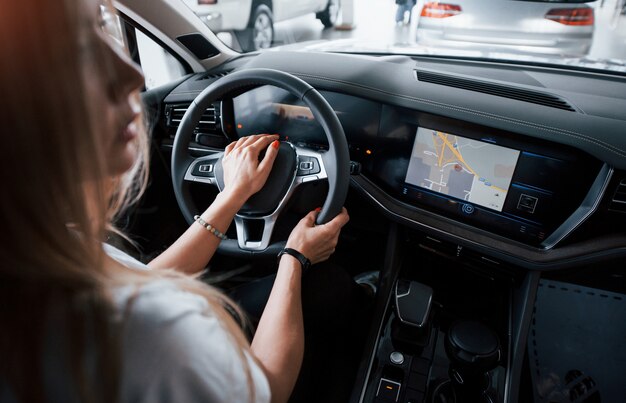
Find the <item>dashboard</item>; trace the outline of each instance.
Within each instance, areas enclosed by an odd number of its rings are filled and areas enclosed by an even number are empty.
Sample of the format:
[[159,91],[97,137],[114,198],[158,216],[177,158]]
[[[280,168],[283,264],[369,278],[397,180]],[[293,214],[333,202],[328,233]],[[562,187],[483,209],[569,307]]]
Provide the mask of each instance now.
[[[620,185],[626,163],[622,150],[624,122],[617,119],[619,107],[626,106],[626,79],[571,73],[578,76],[570,87],[580,86],[587,80],[584,90],[594,92],[608,81],[613,86],[605,100],[595,94],[582,94],[583,87],[563,91],[562,72],[554,73],[548,69],[496,68],[470,63],[459,75],[459,62],[439,62],[448,71],[434,70],[432,61],[416,65],[412,59],[381,60],[329,54],[316,54],[313,65],[310,54],[291,52],[268,53],[240,58],[221,67],[221,73],[248,67],[280,68],[303,78],[318,89],[337,113],[347,137],[351,160],[361,165],[361,174],[353,177],[352,186],[390,218],[456,245],[469,246],[492,258],[532,268],[554,268],[579,261],[623,254],[626,244],[623,232],[598,222],[598,216],[605,220],[616,186]],[[266,86],[246,91],[215,106],[216,125],[212,134],[227,137],[222,143],[197,141],[201,144],[219,148],[232,139],[256,133],[279,133],[282,138],[302,146],[323,150],[327,146],[324,133],[308,108],[284,90]],[[212,81],[193,75],[168,95],[164,101],[170,108],[189,102]],[[335,70],[337,58],[350,59],[352,69]],[[579,236],[591,221],[596,231]],[[618,221],[623,220],[623,214],[608,213]],[[598,109],[598,101],[604,102],[607,107]],[[531,79],[543,83],[532,87]],[[446,75],[444,84],[435,81]],[[615,89],[619,83],[624,93]]]
[[[363,174],[394,197],[410,206],[432,210],[463,222],[530,245],[546,248],[554,246],[570,228],[554,233],[580,205],[602,166],[598,161],[574,149],[567,149],[536,141],[522,140],[510,133],[438,116],[400,109],[344,94],[322,91],[323,95],[334,108],[347,134],[352,160],[363,165]],[[260,133],[279,133],[283,138],[304,146],[323,148],[327,146],[325,134],[309,109],[286,91],[265,85],[233,98],[233,121],[237,137]]]

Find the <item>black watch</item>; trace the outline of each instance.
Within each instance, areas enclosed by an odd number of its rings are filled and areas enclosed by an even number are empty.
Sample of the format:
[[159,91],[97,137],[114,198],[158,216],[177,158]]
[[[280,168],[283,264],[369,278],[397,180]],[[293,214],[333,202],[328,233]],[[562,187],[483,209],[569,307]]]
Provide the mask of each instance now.
[[311,261],[307,258],[301,253],[294,249],[290,248],[284,248],[277,256],[278,260],[280,260],[281,256],[285,254],[295,257],[301,264],[303,273],[311,266]]

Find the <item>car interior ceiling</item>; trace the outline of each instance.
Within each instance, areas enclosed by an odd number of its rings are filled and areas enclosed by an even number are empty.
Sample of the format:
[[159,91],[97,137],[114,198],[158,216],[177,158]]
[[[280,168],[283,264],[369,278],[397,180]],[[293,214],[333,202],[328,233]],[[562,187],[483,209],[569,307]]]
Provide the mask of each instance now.
[[[625,294],[626,214],[615,210],[615,193],[626,192],[626,157],[601,150],[608,143],[618,150],[623,138],[626,79],[622,76],[565,72],[539,66],[514,67],[510,64],[473,63],[443,58],[399,58],[389,61],[374,56],[316,55],[316,62],[329,62],[316,74],[307,66],[315,59],[292,52],[284,55],[264,53],[232,57],[220,56],[207,71],[219,74],[258,67],[290,71],[317,88],[340,114],[355,165],[345,205],[351,215],[332,260],[354,277],[373,270],[380,273],[374,304],[369,309],[368,326],[352,336],[361,350],[341,379],[344,384],[329,401],[373,402],[420,402],[451,394],[451,376],[463,377],[470,386],[462,390],[468,402],[487,391],[493,402],[520,402],[543,401],[537,385],[558,376],[561,389],[553,391],[560,401],[621,401],[625,391],[611,385],[599,394],[597,384],[618,379],[624,357],[623,339]],[[425,127],[479,141],[492,141],[505,148],[521,150],[518,165],[545,156],[545,168],[528,167],[529,175],[554,176],[530,183],[513,208],[506,203],[498,213],[480,206],[454,202],[405,184],[410,152],[419,129]],[[114,239],[144,262],[166,249],[188,227],[172,190],[171,153],[176,127],[171,126],[170,107],[189,104],[202,89],[220,78],[200,79],[205,75],[188,69],[188,74],[173,83],[145,91],[142,96],[151,124],[150,185],[139,203],[118,224],[138,246]],[[275,256],[252,260],[218,253],[203,279],[227,291],[271,274],[275,269]],[[273,237],[284,240],[293,226],[307,212],[323,204],[328,185],[322,181],[303,185],[280,217]],[[211,134],[206,141],[197,136],[190,152],[199,156],[221,151],[229,139]],[[489,85],[501,85],[504,80],[533,99],[528,103],[495,95]],[[448,76],[448,88],[420,82],[422,92],[392,80],[408,79],[416,86],[420,69],[425,80],[436,73]],[[564,94],[573,111],[533,103],[540,93]],[[217,187],[193,184],[190,191],[197,205],[208,205],[218,193]],[[237,96],[253,98],[260,88],[228,98],[221,107],[223,126],[236,123],[225,104],[237,109]],[[620,87],[616,94],[588,95],[604,85]],[[598,132],[594,140],[574,139],[566,133],[591,133]],[[562,89],[562,77],[579,79],[577,88]],[[270,94],[276,103],[291,103],[290,98],[277,92]],[[474,85],[487,84],[466,96],[468,75]],[[547,211],[534,210],[536,202],[551,206]],[[567,228],[568,222],[579,213],[585,216]],[[526,85],[530,78],[542,81],[540,86]],[[140,26],[127,15],[126,26]],[[290,126],[277,126],[296,132],[298,122]],[[226,234],[236,239],[234,224]],[[512,111],[524,104],[528,111]],[[246,124],[267,124],[251,119]],[[524,125],[525,118],[536,123]]]

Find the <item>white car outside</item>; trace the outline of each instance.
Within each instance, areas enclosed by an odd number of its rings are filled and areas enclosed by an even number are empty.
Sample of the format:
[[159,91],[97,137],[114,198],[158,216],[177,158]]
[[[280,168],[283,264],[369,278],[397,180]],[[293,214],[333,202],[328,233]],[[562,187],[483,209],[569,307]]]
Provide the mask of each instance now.
[[270,47],[274,36],[274,23],[309,14],[315,13],[325,27],[332,27],[336,23],[340,6],[340,0],[183,0],[203,21],[213,32],[234,31],[241,46],[244,51],[256,50]]

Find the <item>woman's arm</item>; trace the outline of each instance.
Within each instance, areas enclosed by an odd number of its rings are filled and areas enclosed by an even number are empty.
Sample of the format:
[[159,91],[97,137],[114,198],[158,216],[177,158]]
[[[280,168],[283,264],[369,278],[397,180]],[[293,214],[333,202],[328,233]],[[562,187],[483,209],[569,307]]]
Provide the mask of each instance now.
[[[147,265],[152,268],[170,268],[190,274],[194,274],[204,269],[218,247],[220,239],[206,230],[203,226],[193,223],[171,246]],[[201,216],[203,220],[223,232],[228,228],[234,216],[241,206],[240,197],[222,191],[217,196],[214,201]]]
[[[251,350],[263,367],[268,378],[272,394],[272,402],[279,403],[287,401],[295,385],[303,358],[304,346],[304,333],[301,298],[301,264],[297,259],[289,255],[283,255],[280,261],[277,276],[251,345]],[[293,230],[287,242],[287,247],[297,250],[314,263],[324,261],[334,252],[341,228],[350,220],[344,207],[343,212],[327,224],[315,226],[316,212],[312,212],[305,216]]]
[[[277,135],[256,135],[242,138],[226,147],[222,160],[225,186],[223,190],[201,216],[203,220],[224,233],[230,225],[235,215],[248,198],[260,190],[266,182],[278,152],[279,144]],[[204,269],[218,247],[220,239],[195,222],[187,230],[178,240],[159,256],[150,262],[148,266],[154,268],[170,268],[190,274],[195,274]],[[262,161],[258,160],[260,153],[267,148],[265,156]]]

